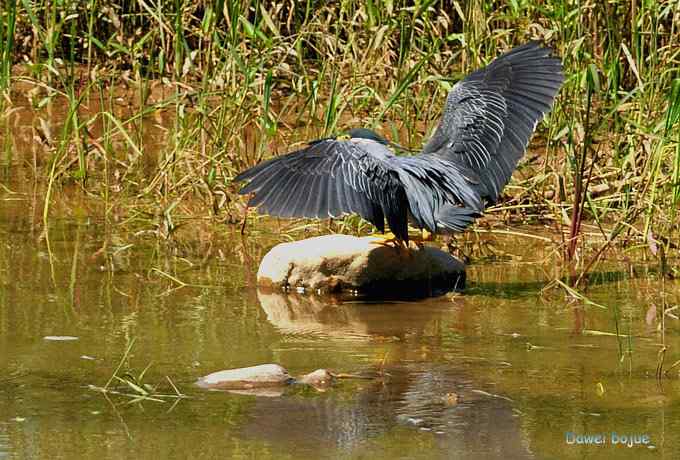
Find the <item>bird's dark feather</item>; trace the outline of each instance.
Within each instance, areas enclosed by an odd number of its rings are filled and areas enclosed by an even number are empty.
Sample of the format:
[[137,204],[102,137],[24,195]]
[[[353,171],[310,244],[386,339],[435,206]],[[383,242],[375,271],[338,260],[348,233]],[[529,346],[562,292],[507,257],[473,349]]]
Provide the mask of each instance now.
[[560,60],[551,56],[550,50],[530,42],[514,49],[457,83],[449,93],[440,123],[420,156],[395,156],[388,147],[399,148],[372,131],[362,128],[351,130],[348,139],[326,138],[309,142],[305,148],[261,163],[235,176],[234,181],[250,181],[241,189],[240,194],[250,194],[249,206],[258,206],[261,212],[283,217],[337,217],[354,212],[384,232],[386,221],[397,238],[408,242],[408,220],[432,232],[462,231],[482,214],[485,202],[495,202],[514,171],[537,124],[549,110],[564,79]]
[[375,140],[363,138],[344,140],[326,139],[311,143],[305,148],[265,162],[238,175],[234,181],[250,180],[240,193],[252,195],[248,206],[258,206],[261,212],[283,217],[339,217],[344,214],[357,213],[383,231],[385,218],[397,237],[407,240],[407,202],[403,186],[398,182],[397,175],[386,161],[392,154],[386,146]]
[[482,196],[493,203],[509,180],[528,143],[536,125],[550,109],[555,96],[564,79],[560,61],[552,57],[550,50],[535,43],[530,43],[514,49],[495,60],[487,67],[474,72],[455,85],[449,94],[441,121],[433,136],[424,148],[423,153],[437,156],[473,169],[486,189]]

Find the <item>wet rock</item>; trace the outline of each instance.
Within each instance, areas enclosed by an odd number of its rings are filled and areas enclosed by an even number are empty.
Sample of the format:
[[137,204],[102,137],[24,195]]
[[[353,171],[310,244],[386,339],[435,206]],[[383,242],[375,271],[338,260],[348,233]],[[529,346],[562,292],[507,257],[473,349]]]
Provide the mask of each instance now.
[[273,387],[286,385],[293,382],[293,378],[289,375],[287,370],[281,366],[276,364],[264,364],[261,365],[215,372],[200,378],[196,383],[200,387],[207,389],[216,389],[245,390],[259,388]]
[[283,392],[283,387],[293,384],[309,385],[318,390],[323,390],[329,387],[335,380],[334,374],[325,369],[318,369],[297,379],[291,377],[287,370],[278,364],[264,364],[256,366],[219,371],[200,378],[196,383],[200,388],[209,389],[227,390],[233,393],[272,397],[281,396]]
[[316,388],[326,388],[332,384],[334,380],[334,375],[329,371],[325,369],[318,369],[310,373],[302,376],[297,379],[297,383],[303,384],[310,385]]
[[292,290],[311,290],[316,293],[339,293],[356,291],[360,293],[378,297],[421,296],[438,295],[448,291],[462,289],[465,281],[464,264],[445,252],[429,246],[420,249],[401,250],[376,244],[377,237],[356,237],[348,235],[326,235],[300,241],[279,244],[269,251],[262,260],[257,275],[258,285],[267,288],[284,288]]

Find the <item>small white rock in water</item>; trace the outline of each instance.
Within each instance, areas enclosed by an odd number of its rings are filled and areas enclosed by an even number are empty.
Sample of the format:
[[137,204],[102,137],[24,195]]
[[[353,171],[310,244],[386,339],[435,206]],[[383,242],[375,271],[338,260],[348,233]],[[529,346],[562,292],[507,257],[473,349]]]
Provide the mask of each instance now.
[[74,341],[79,340],[79,337],[73,336],[46,336],[42,339],[50,341]]
[[212,389],[248,390],[249,389],[285,385],[289,383],[293,380],[286,369],[279,365],[275,364],[265,364],[256,366],[218,371],[200,378],[196,383],[201,388]]
[[326,369],[318,369],[310,373],[302,376],[297,380],[298,383],[305,384],[313,386],[317,388],[321,388],[329,386],[334,380],[334,375]]
[[377,244],[382,239],[372,236],[364,237],[336,234],[311,238],[277,245],[266,254],[260,265],[257,276],[258,284],[263,287],[294,289],[300,292],[308,289],[318,292],[359,292],[377,295],[433,295],[464,287],[465,275],[464,264],[447,253],[436,248],[426,246],[421,249],[398,249]]

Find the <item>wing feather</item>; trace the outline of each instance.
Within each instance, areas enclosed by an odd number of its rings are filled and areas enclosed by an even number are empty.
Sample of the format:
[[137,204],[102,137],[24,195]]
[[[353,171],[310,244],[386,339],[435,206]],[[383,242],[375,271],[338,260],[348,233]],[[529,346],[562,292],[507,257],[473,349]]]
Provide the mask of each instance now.
[[384,229],[384,214],[382,208],[389,169],[387,159],[393,156],[387,147],[373,139],[353,138],[348,140],[326,139],[311,142],[306,148],[263,162],[241,173],[234,178],[236,182],[248,180],[247,184],[240,190],[239,194],[251,194],[249,206],[258,206],[262,212],[281,217],[339,217],[343,214],[357,213],[380,229]]
[[[537,124],[551,108],[554,99],[564,80],[561,61],[551,55],[552,51],[533,42],[514,49],[493,61],[489,66],[472,73],[455,85],[449,94],[441,121],[432,137],[422,152],[427,155],[434,155],[473,170],[479,178],[480,190],[488,201],[495,202],[519,161]],[[471,215],[471,213],[453,212],[449,215]]]

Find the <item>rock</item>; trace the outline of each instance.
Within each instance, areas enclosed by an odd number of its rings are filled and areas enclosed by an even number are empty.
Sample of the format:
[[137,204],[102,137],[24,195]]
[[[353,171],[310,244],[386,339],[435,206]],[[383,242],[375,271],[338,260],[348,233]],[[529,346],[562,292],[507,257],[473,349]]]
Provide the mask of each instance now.
[[243,368],[225,370],[212,373],[201,378],[195,383],[199,386],[208,389],[219,389],[242,390],[280,386],[286,385],[293,382],[293,378],[288,373],[286,369],[279,365],[275,364],[264,364]]
[[357,291],[363,294],[379,297],[417,297],[437,295],[453,290],[459,290],[464,287],[465,277],[464,264],[442,250],[427,246],[422,249],[401,250],[376,244],[380,239],[372,236],[362,237],[336,234],[322,236],[294,242],[280,244],[271,249],[262,260],[257,275],[258,285],[267,288],[283,288],[293,290],[308,290],[325,293],[339,293]]
[[200,378],[196,383],[200,388],[215,390],[227,390],[233,393],[260,396],[274,397],[283,395],[283,387],[294,383],[311,386],[320,391],[330,386],[334,380],[334,374],[325,369],[318,369],[297,379],[292,378],[286,369],[277,364],[265,364],[256,366],[219,371]]
[[333,383],[334,379],[334,375],[326,369],[318,369],[310,373],[302,376],[297,379],[297,383],[303,384],[310,385],[318,389],[325,388],[329,386]]

